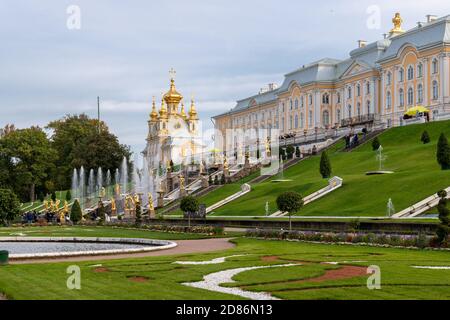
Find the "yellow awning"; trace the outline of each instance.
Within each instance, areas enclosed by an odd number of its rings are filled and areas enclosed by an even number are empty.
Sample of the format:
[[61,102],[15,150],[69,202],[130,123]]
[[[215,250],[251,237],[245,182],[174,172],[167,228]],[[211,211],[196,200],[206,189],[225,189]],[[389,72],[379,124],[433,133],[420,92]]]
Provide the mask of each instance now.
[[405,115],[411,116],[415,116],[418,113],[428,113],[429,111],[428,109],[422,106],[414,106],[416,107],[409,108],[405,113]]

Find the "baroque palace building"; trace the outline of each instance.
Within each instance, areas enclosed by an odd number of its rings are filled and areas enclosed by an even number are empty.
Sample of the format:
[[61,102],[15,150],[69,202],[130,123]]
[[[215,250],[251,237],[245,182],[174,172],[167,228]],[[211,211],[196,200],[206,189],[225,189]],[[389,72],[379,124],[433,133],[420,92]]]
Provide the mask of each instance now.
[[[271,84],[256,95],[237,101],[236,106],[228,112],[213,117],[216,128],[226,137],[226,129],[279,129],[281,134],[312,135],[329,130],[339,130],[339,128],[383,126],[390,127],[404,124],[403,116],[408,108],[419,105],[424,106],[430,110],[430,120],[442,119],[450,116],[450,15],[440,18],[428,14],[426,22],[419,22],[415,28],[405,31],[401,29],[402,19],[397,12],[393,20],[394,27],[383,39],[370,43],[360,40],[357,48],[350,52],[349,58],[341,60],[327,58],[305,65],[299,69],[286,74],[281,87]],[[233,148],[231,141],[226,141],[227,149]]]

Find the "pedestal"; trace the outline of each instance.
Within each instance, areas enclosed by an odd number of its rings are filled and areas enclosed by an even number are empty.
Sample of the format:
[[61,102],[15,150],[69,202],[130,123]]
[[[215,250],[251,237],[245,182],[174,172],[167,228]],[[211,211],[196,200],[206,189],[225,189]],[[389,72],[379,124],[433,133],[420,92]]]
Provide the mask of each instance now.
[[205,188],[209,187],[209,183],[208,178],[206,175],[202,175],[201,179],[202,187]]
[[180,191],[180,198],[181,198],[185,197],[187,193],[185,188],[181,188]]

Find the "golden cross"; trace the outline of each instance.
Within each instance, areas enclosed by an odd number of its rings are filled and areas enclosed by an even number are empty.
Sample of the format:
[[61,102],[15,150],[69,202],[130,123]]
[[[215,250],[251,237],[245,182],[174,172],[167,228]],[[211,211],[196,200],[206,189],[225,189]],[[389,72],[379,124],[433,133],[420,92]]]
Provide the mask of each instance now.
[[174,79],[176,75],[176,72],[172,67],[169,72],[169,74],[172,80],[173,79]]

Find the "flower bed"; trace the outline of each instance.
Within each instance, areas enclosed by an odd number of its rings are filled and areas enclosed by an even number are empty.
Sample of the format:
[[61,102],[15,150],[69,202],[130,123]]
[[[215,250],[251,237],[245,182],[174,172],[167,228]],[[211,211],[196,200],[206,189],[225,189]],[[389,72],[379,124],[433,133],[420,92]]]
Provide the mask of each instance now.
[[253,230],[247,230],[246,235],[248,237],[285,240],[293,240],[313,242],[335,243],[356,244],[362,244],[399,247],[418,248],[436,247],[433,236],[429,236],[424,234],[410,235],[374,234],[376,233],[342,233],[302,231],[269,230],[267,229],[255,229]]

